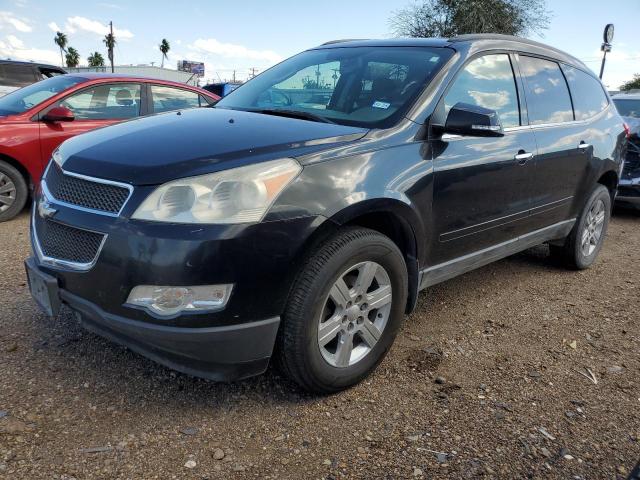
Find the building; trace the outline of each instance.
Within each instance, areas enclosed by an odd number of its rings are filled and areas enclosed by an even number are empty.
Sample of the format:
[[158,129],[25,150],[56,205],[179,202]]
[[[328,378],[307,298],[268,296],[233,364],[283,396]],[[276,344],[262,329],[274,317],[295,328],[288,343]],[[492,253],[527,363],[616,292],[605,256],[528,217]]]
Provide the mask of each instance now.
[[[199,79],[197,75],[192,73],[169,69],[144,64],[142,65],[118,65],[114,66],[114,73],[132,76],[138,76],[162,79],[197,86]],[[90,72],[99,73],[111,73],[111,66],[105,66],[103,67],[87,67],[65,68],[70,73],[86,73]]]

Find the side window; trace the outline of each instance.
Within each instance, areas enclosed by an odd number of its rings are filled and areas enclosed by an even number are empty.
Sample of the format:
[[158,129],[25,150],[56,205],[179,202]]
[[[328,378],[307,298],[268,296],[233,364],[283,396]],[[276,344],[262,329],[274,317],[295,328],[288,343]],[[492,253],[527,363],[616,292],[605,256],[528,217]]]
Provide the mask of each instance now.
[[21,87],[35,83],[37,80],[33,67],[28,65],[6,64],[0,66],[0,84],[7,86]]
[[475,105],[495,110],[499,115],[503,127],[512,127],[520,125],[520,114],[515,80],[510,60],[508,54],[493,54],[480,57],[467,64],[457,77],[444,98],[445,116],[453,106],[459,102]]
[[128,84],[120,83],[94,86],[71,95],[63,100],[60,104],[70,109],[78,120],[92,120],[127,119],[139,116],[140,110],[140,92],[141,88],[139,84]]
[[192,108],[200,106],[199,94],[188,90],[158,85],[151,85],[154,112],[157,113],[175,110]]
[[521,55],[520,60],[521,73],[525,79],[527,91],[527,102],[530,124],[559,123],[573,121],[573,110],[567,84],[558,64],[554,62],[538,58]]
[[566,65],[562,65],[562,69],[564,73],[570,88],[573,101],[576,120],[583,120],[592,117],[606,108],[608,104],[608,100],[599,81],[590,75],[573,67]]

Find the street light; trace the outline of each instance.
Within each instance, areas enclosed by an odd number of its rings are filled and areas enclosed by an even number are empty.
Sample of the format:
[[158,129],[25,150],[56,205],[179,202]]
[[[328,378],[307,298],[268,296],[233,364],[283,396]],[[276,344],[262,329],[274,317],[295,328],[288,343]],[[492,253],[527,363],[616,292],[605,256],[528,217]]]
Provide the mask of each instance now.
[[607,24],[604,30],[603,35],[603,42],[601,46],[601,51],[603,52],[603,56],[601,66],[599,78],[602,80],[606,59],[607,53],[611,51],[612,46],[611,44],[614,34],[614,24]]

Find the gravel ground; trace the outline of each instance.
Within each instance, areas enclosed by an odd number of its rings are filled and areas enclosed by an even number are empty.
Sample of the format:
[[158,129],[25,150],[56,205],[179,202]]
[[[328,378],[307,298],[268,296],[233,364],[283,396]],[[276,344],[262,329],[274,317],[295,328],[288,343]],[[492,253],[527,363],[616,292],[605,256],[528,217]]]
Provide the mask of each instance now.
[[598,263],[586,272],[570,272],[553,265],[544,246],[526,252],[422,292],[417,310],[407,319],[392,351],[373,376],[354,389],[328,397],[314,397],[299,393],[273,370],[258,378],[233,384],[217,384],[173,372],[81,329],[67,310],[53,321],[38,312],[27,291],[22,261],[29,253],[27,214],[0,226],[0,306],[0,477],[13,479],[166,478],[549,478],[576,479],[625,478],[640,456],[640,215],[622,211],[615,216]]

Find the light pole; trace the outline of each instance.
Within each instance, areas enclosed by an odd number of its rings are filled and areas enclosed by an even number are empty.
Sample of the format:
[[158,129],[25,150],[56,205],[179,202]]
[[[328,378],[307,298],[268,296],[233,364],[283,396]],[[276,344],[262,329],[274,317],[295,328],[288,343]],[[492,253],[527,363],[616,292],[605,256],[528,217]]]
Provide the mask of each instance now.
[[614,24],[607,24],[604,30],[603,35],[603,42],[601,46],[601,51],[603,52],[603,56],[601,66],[599,77],[601,81],[602,80],[606,59],[607,52],[610,52],[612,47],[611,42],[613,38],[614,32]]

